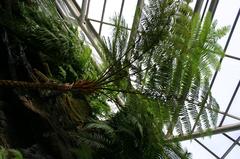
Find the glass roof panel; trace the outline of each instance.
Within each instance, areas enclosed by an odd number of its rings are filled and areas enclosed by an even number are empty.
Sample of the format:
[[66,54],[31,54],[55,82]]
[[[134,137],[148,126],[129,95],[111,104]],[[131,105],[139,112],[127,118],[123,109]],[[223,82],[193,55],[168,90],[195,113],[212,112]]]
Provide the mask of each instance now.
[[[228,1],[224,0],[220,0],[218,4],[218,6],[216,10],[215,17],[214,19],[217,19],[218,23],[218,26],[222,27],[223,26],[232,25],[233,22],[240,6],[240,1],[238,0],[234,0]],[[224,16],[223,14],[224,12]]]
[[[224,125],[235,124],[239,123],[239,120],[234,119],[232,118],[226,117],[223,123],[223,127]],[[218,125],[222,119],[223,118],[219,118],[218,122],[219,120]],[[240,136],[240,131],[235,131],[239,133]],[[230,107],[230,109],[231,109],[231,108]]]
[[[215,159],[215,157],[213,156],[201,146],[195,141],[193,140],[191,141],[184,141],[180,143],[184,146],[182,147],[187,147],[188,152],[191,152],[192,154],[192,159]],[[200,154],[202,155],[199,155]]]
[[199,139],[199,141],[203,143],[206,146],[218,156],[221,157],[225,152],[233,143],[232,141],[225,137],[221,134],[217,135],[215,135],[210,137],[206,137],[203,139]]
[[197,1],[198,0],[192,0],[192,2],[188,5],[192,8],[194,8]]
[[219,103],[220,107],[220,110],[225,111],[236,87],[240,78],[240,63],[238,60],[234,60],[229,58],[224,58],[219,72],[216,79],[212,89],[212,93],[213,95]]
[[[218,25],[219,27],[228,26],[232,26],[232,25],[237,14],[238,10],[240,6],[240,1],[238,0],[224,1],[226,0],[220,0],[218,4],[218,6],[216,10],[215,17],[214,19],[217,19]],[[222,39],[218,42],[221,44],[225,44],[225,43],[227,39],[225,35],[225,38]]]
[[238,91],[235,97],[230,110],[229,109],[229,113],[234,115],[240,117],[240,104],[239,106],[240,100],[240,89],[238,89]]
[[76,1],[81,8],[82,8],[82,1],[84,0],[76,0]]
[[131,28],[133,21],[134,16],[137,3],[137,0],[133,0],[129,1],[125,1],[125,4],[123,10],[123,14],[122,14],[124,18],[126,21],[128,27]]
[[[232,131],[234,132],[225,133],[230,136],[234,139],[236,140],[238,138],[240,134],[238,131]],[[240,143],[240,142],[239,141],[239,143]]]
[[114,23],[112,21],[113,16],[115,15],[119,15],[120,13],[121,6],[122,4],[122,0],[107,0],[106,6],[105,13],[103,21],[110,23]]
[[238,57],[240,57],[240,44],[239,46],[240,38],[240,21],[238,18],[238,22],[235,29],[232,37],[227,50],[226,54]]
[[101,36],[104,36],[106,38],[110,36],[111,36],[112,32],[114,28],[114,27],[109,25],[103,24],[102,29]]
[[236,145],[231,152],[227,155],[225,159],[235,159],[237,155],[238,157],[240,154],[240,146],[238,146]]
[[[205,10],[205,16],[206,14],[206,13],[210,5],[210,1],[208,1],[204,0],[201,10],[201,13],[200,14],[202,15],[204,11]],[[205,9],[205,8],[207,4],[207,8]]]
[[89,10],[88,14],[88,18],[92,19],[101,20],[102,12],[103,8],[104,0],[90,0]]
[[98,32],[100,27],[100,23],[94,21],[90,21],[96,31]]

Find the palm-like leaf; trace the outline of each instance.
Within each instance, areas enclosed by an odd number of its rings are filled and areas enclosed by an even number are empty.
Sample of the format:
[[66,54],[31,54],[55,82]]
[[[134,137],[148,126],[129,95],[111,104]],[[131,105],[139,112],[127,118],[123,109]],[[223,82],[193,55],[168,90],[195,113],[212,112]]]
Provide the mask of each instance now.
[[[193,15],[191,10],[188,6],[188,1],[176,2],[165,0],[167,1],[150,1],[150,7],[146,10],[146,14],[144,18],[144,24],[142,28],[143,32],[142,37],[142,43],[139,45],[140,51],[144,53],[144,60],[141,61],[141,68],[147,67],[146,71],[144,71],[137,77],[141,78],[139,85],[143,84],[145,85],[138,88],[143,89],[147,94],[166,102],[172,113],[171,122],[169,129],[169,133],[172,133],[174,125],[177,124],[177,129],[179,133],[185,132],[190,133],[199,108],[199,103],[204,106],[217,107],[215,104],[211,106],[209,105],[214,104],[209,100],[203,100],[202,96],[208,96],[212,99],[211,94],[207,91],[209,86],[207,82],[210,79],[212,71],[218,69],[217,60],[223,53],[221,47],[217,44],[217,40],[223,36],[228,29],[224,27],[220,29],[216,29],[216,21],[212,25],[210,13],[206,16],[205,22],[201,22],[198,14]],[[201,115],[201,119],[197,124],[200,130],[203,124],[205,128],[211,127],[209,120],[216,121],[210,117],[216,117],[216,113],[209,109],[210,110],[204,110]],[[168,22],[165,28],[164,26],[163,22]],[[180,126],[183,125],[184,129]],[[162,13],[168,13],[166,15]]]

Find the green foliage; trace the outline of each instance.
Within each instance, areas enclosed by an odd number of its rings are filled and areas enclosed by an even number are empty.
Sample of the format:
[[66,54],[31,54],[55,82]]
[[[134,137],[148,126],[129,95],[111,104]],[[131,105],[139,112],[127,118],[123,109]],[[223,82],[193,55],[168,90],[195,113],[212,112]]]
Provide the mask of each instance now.
[[107,98],[106,96],[97,94],[98,95],[96,95],[89,97],[88,101],[89,101],[92,108],[92,109],[94,116],[102,118],[109,118],[110,116],[110,108],[106,101],[108,100],[108,96]]
[[[191,124],[191,120],[195,120],[198,113],[198,107],[201,105],[217,108],[218,106],[214,99],[208,91],[209,87],[208,81],[211,77],[213,71],[219,68],[217,61],[223,54],[222,48],[217,44],[217,40],[224,36],[228,30],[227,26],[216,30],[216,22],[211,23],[211,17],[210,13],[206,16],[205,21],[201,22],[198,14],[193,14],[191,10],[188,6],[188,2],[182,1],[172,1],[167,0],[163,1],[150,1],[149,7],[146,10],[146,16],[143,21],[143,31],[139,48],[142,53],[144,58],[139,60],[138,63],[139,70],[144,70],[137,74],[138,82],[138,89],[143,91],[152,97],[158,99],[166,105],[171,113],[171,117],[169,129],[170,135],[173,131],[173,127],[176,123],[176,129],[179,134],[185,133],[190,133],[192,128]],[[202,123],[205,129],[211,127],[209,120],[212,120],[212,123],[215,124],[217,113],[210,109],[202,111],[201,119],[198,123],[198,129],[203,129]],[[206,98],[210,100],[204,100]]]
[[81,146],[76,149],[74,149],[72,150],[74,154],[77,158],[86,159],[92,159],[92,152],[91,147],[90,149],[87,145],[83,145]]
[[[53,1],[43,0],[37,0],[29,4],[25,3],[20,3],[19,14],[21,14],[16,17],[6,16],[6,12],[3,10],[1,10],[1,20],[0,24],[8,29],[15,34],[18,38],[29,46],[35,49],[36,53],[40,52],[40,56],[44,61],[48,62],[55,76],[58,77],[60,76],[60,80],[72,82],[80,78],[82,78],[82,74],[86,73],[90,68],[94,71],[93,65],[91,65],[91,49],[87,46],[86,46],[82,40],[80,40],[78,27],[63,19],[59,14]],[[64,71],[66,75],[62,77]]]
[[109,83],[113,83],[118,89],[125,88],[127,88],[126,79],[127,81],[128,73],[128,68],[126,65],[127,56],[131,50],[127,49],[128,41],[128,37],[129,37],[126,23],[124,19],[119,19],[119,17],[115,15],[112,20],[115,25],[115,27],[112,32],[111,38],[107,37],[106,39],[104,36],[103,40],[105,44],[105,47],[103,48],[104,54],[106,57],[107,62],[104,64],[105,66],[104,70],[107,70],[104,72],[109,72],[104,76],[108,78],[107,79],[106,81],[113,81]]
[[0,159],[23,159],[23,157],[21,153],[22,152],[17,151],[19,150],[12,149],[8,149],[1,147],[0,150]]
[[128,42],[128,34],[127,27],[126,23],[124,19],[119,19],[119,17],[115,15],[112,19],[112,20],[115,25],[115,27],[113,31],[112,32],[111,39],[108,37],[107,39],[103,38],[104,41],[106,45],[106,48],[104,48],[106,58],[109,64],[115,64],[115,66],[116,68],[122,65],[124,61],[125,55],[127,50],[126,49]]
[[[128,104],[137,104],[133,101],[138,101],[138,105],[131,105],[134,107],[127,107],[123,109],[110,119],[106,121],[93,121],[86,125],[78,140],[81,143],[87,144],[94,150],[93,155],[96,158],[115,159],[130,159],[135,158],[139,159],[160,158],[164,158],[168,159],[175,158],[188,158],[189,154],[181,149],[180,145],[172,142],[165,141],[165,136],[162,130],[161,125],[154,117],[153,112],[145,109],[148,105],[144,104],[149,104],[144,97],[136,95],[132,95],[129,99]],[[138,110],[134,109],[138,107]],[[82,133],[87,132],[89,133]]]

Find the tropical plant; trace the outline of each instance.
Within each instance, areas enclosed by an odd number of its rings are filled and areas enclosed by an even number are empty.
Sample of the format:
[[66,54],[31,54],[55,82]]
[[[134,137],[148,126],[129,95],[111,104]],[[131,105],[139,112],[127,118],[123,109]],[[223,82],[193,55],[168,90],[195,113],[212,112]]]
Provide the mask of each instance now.
[[150,102],[144,97],[137,95],[132,95],[127,103],[128,104],[133,104],[132,107],[128,105],[119,112],[113,117],[106,121],[93,121],[86,125],[84,129],[79,133],[78,140],[80,143],[89,145],[93,151],[92,155],[94,158],[125,159],[130,159],[135,158],[139,159],[148,158],[182,158],[182,159],[190,157],[188,153],[182,150],[180,144],[173,142],[169,142],[165,140],[165,136],[162,130],[161,124],[156,119],[151,110],[146,110],[145,107],[156,104],[155,102]]
[[[152,97],[159,100],[169,108],[171,118],[168,130],[168,135],[172,134],[173,128],[176,123],[176,129],[179,134],[183,134],[183,132],[191,133],[192,129],[195,125],[191,127],[191,120],[194,121],[197,117],[199,106],[209,106],[207,107],[217,109],[218,106],[215,100],[211,95],[208,82],[211,77],[211,71],[218,69],[217,59],[224,54],[221,48],[217,43],[217,40],[224,36],[228,29],[227,26],[216,30],[216,22],[211,23],[211,18],[210,13],[206,16],[205,21],[201,23],[198,13],[193,14],[192,11],[188,5],[189,1],[150,1],[150,3],[143,21],[141,41],[139,45],[140,51],[144,57],[138,61],[138,69],[142,70],[137,76],[137,89],[141,90]],[[215,125],[217,116],[216,112],[208,110],[211,116],[209,119],[208,117],[206,108],[201,115],[201,120],[196,121],[199,130],[202,130],[202,123],[206,129],[212,126],[210,125]],[[208,123],[211,118],[212,124]]]

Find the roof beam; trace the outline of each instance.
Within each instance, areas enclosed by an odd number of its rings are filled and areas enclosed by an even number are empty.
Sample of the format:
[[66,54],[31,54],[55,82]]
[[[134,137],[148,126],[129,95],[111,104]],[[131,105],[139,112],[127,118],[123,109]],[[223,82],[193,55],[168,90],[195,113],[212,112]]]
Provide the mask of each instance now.
[[82,3],[82,8],[80,18],[80,23],[83,23],[85,20],[86,14],[87,12],[88,0],[83,0]]
[[85,22],[83,23],[82,24],[80,20],[81,14],[81,9],[76,1],[77,0],[63,0],[67,6],[71,13],[74,17],[79,25],[90,41],[93,46],[96,50],[101,58],[101,59],[104,63],[106,60],[105,56],[102,53],[102,49],[104,45],[103,41],[101,39],[88,19],[85,18]]
[[128,48],[132,47],[130,46],[132,45],[136,42],[135,41],[137,34],[138,29],[141,18],[142,12],[142,10],[144,6],[144,0],[138,0],[136,8],[134,17],[132,26],[130,35],[129,39]]
[[215,135],[224,133],[234,131],[240,130],[240,123],[236,123],[238,124],[231,124],[220,127],[214,128],[216,129],[211,129],[203,131],[198,131],[191,134],[187,134],[183,135],[175,136],[171,138],[167,139],[167,141],[180,141],[191,140],[197,138],[203,137],[211,135]]

